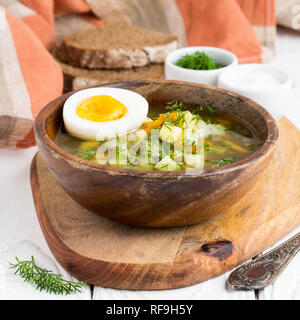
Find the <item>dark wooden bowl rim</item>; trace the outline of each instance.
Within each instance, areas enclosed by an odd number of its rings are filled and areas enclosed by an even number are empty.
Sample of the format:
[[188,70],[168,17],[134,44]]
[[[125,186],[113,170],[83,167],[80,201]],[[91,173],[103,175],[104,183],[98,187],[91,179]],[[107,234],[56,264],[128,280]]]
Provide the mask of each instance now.
[[[175,171],[157,171],[126,169],[106,165],[102,165],[79,158],[64,150],[54,143],[47,134],[45,127],[45,121],[57,107],[58,102],[60,104],[76,91],[65,94],[52,101],[45,106],[36,117],[35,128],[42,140],[40,142],[47,145],[52,151],[56,153],[56,157],[62,157],[72,163],[76,164],[85,170],[103,171],[113,175],[123,175],[138,176],[151,179],[156,178],[162,179],[167,178],[182,179],[202,176],[207,177],[220,174],[228,173],[232,171],[242,169],[263,158],[269,154],[273,149],[278,139],[278,128],[276,122],[270,114],[262,107],[254,101],[243,96],[226,90],[211,86],[182,81],[168,80],[147,80],[143,81],[131,81],[125,82],[127,85],[141,83],[147,84],[154,83],[173,83],[187,85],[202,88],[211,89],[215,91],[222,92],[246,102],[252,107],[258,111],[263,118],[267,127],[267,138],[261,147],[247,157],[239,161],[217,168],[201,170],[196,169]],[[123,82],[115,82],[102,85],[92,87],[108,86],[119,85]]]

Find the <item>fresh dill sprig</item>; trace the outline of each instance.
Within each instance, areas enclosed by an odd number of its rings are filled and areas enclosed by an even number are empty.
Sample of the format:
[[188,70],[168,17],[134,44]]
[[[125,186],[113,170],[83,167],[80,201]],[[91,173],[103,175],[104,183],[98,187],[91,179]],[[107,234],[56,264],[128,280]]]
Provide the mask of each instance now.
[[[230,164],[234,162],[236,160],[233,158],[230,157],[226,158],[216,161],[217,162],[209,167],[214,168],[222,166],[226,164]],[[209,161],[213,161],[214,162],[213,160],[209,160]]]
[[217,129],[221,130],[225,130],[229,129],[225,126],[221,124],[217,123],[215,126],[217,127]]
[[220,144],[221,146],[226,147],[231,147],[231,144],[226,141],[221,141]]
[[204,106],[200,104],[196,109],[194,109],[192,113],[195,114],[196,113],[200,113],[204,110]]
[[205,53],[203,52],[196,51],[195,53],[191,54],[187,54],[182,57],[176,62],[175,61],[175,65],[186,69],[199,70],[209,70],[218,69],[223,67],[225,66],[221,64],[216,62],[210,57]]
[[88,160],[92,160],[96,154],[96,151],[94,150],[76,150],[75,153],[75,155],[83,159]]
[[201,104],[192,111],[193,114],[197,113],[201,113],[203,111],[208,110],[208,112],[212,115],[218,110],[213,107],[214,103],[215,102],[211,102],[206,105],[203,105]]
[[262,145],[259,144],[250,144],[246,145],[246,147],[249,151],[253,151],[257,149]]
[[214,114],[217,110],[211,106],[215,103],[213,102],[212,102],[210,103],[205,107],[208,109],[211,114]]
[[175,126],[175,124],[171,122],[167,121],[165,121],[163,125],[165,127],[170,131],[172,131],[172,128],[176,127]]
[[185,105],[184,106],[183,102],[179,102],[176,100],[168,102],[167,103],[166,109],[170,111],[182,111],[187,109]]
[[210,152],[210,145],[208,143],[204,142],[204,149],[206,152]]
[[197,123],[201,118],[199,114],[195,114],[191,113],[193,114],[192,121]]
[[23,279],[24,281],[33,285],[40,291],[45,291],[51,294],[62,295],[68,295],[81,292],[81,288],[87,287],[87,284],[83,282],[76,282],[64,280],[61,275],[52,273],[54,272],[44,269],[37,266],[34,260],[34,258],[32,255],[31,260],[27,261],[21,261],[16,257],[17,264],[10,263],[10,268],[15,269],[15,274],[19,274]]

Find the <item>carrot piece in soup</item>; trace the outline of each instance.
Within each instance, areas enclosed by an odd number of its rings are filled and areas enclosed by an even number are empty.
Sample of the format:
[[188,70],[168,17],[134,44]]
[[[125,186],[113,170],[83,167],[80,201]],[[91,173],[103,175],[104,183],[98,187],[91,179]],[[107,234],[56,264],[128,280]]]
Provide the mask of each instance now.
[[147,134],[150,134],[152,129],[157,129],[161,128],[161,127],[163,124],[165,120],[163,115],[160,115],[159,118],[149,123],[145,129],[145,132],[146,130]]

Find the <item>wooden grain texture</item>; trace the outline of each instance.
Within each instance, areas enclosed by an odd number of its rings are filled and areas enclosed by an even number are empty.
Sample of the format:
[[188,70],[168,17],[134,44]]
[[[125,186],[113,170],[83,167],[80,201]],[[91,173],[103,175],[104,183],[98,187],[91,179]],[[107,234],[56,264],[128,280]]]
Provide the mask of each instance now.
[[[39,155],[33,160],[31,171],[31,178],[34,200],[39,221],[47,243],[54,255],[64,268],[79,279],[99,286],[135,290],[148,290],[178,288],[201,282],[230,270],[240,262],[246,260],[267,248],[300,224],[300,131],[286,119],[281,119],[280,124],[280,136],[276,153],[268,168],[250,191],[225,215],[215,217],[198,225],[184,228],[158,229],[146,229],[122,225],[93,214],[75,203],[57,184]],[[262,193],[263,197],[257,198],[257,193]]]

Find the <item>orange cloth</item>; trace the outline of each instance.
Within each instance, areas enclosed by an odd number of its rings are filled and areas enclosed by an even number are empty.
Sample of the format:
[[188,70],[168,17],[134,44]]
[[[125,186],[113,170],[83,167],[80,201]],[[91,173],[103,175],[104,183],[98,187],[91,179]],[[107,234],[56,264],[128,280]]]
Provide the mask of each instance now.
[[[54,0],[55,8],[55,14],[59,14],[74,13],[85,13],[90,11],[90,8],[86,1],[82,0]],[[33,2],[38,0],[31,0]]]
[[32,116],[35,117],[40,110],[42,106],[46,105],[49,101],[53,100],[61,92],[63,79],[60,67],[52,57],[49,52],[45,49],[40,41],[35,37],[30,29],[25,27],[20,20],[8,15],[8,20],[11,32],[14,36],[15,47],[19,63],[30,99]]
[[61,93],[63,85],[63,77],[60,67],[54,60],[43,44],[31,29],[22,20],[2,12],[1,19],[0,38],[1,36],[0,53],[0,72],[1,93],[0,102],[0,146],[13,148],[16,147],[26,147],[34,145],[32,126],[33,126],[33,120],[42,107]]
[[[183,16],[186,28],[188,43],[191,46],[202,45],[220,47],[232,51],[244,62],[250,61],[253,62],[261,62],[261,56],[262,50],[259,42],[249,21],[245,16],[239,4],[236,0],[220,0],[216,1],[206,0],[177,0],[178,6]],[[247,1],[248,5],[248,11],[255,8],[254,1]],[[257,13],[251,17],[255,18],[262,15],[259,10],[251,11]],[[266,0],[257,0],[262,3]]]
[[275,2],[272,0],[237,0],[237,2],[241,8],[249,22],[254,26],[275,26],[276,24],[275,6]]

